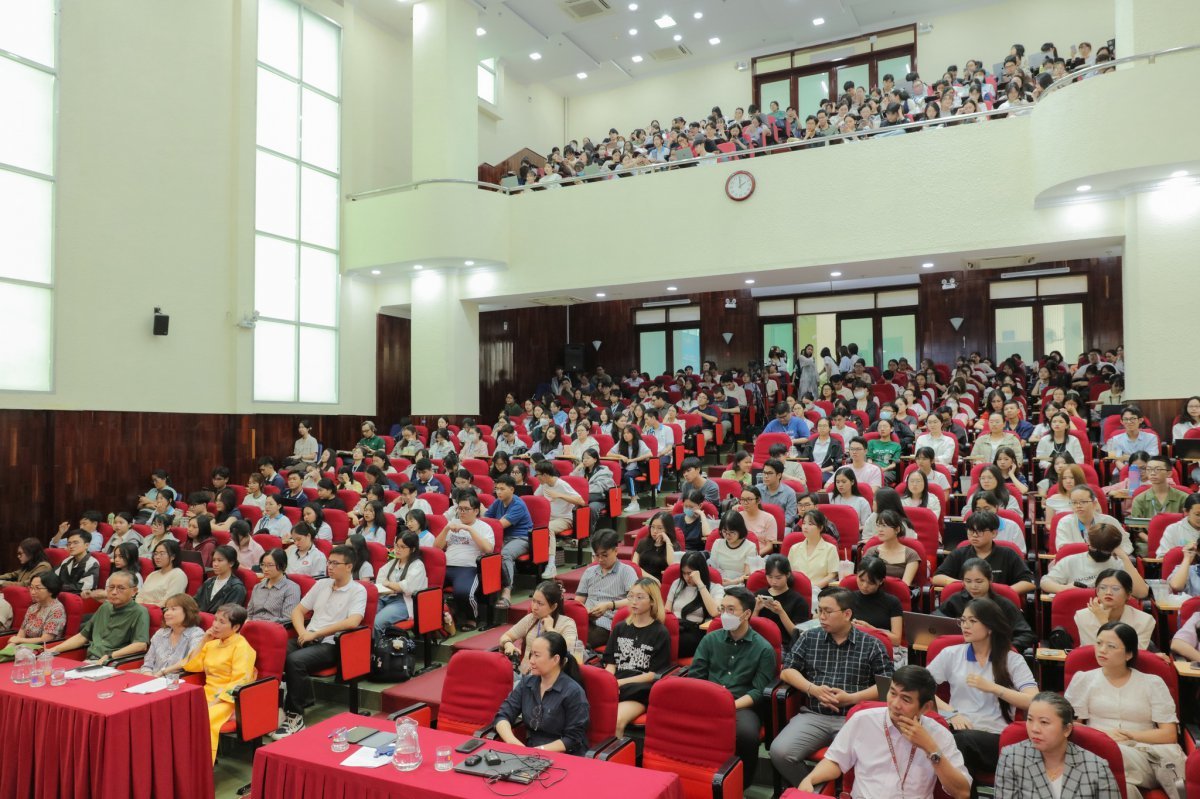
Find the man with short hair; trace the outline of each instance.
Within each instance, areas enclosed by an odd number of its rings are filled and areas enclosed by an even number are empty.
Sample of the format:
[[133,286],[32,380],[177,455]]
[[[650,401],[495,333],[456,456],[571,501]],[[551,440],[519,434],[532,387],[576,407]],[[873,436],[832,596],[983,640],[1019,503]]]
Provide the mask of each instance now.
[[386,443],[384,439],[377,434],[375,422],[371,421],[364,421],[361,426],[361,430],[362,438],[354,445],[358,448],[361,448],[366,455],[370,455],[377,451],[383,451],[386,455]]
[[[62,590],[72,593],[81,594],[95,589],[98,584],[100,568],[98,560],[90,554],[90,544],[94,534],[81,530],[72,530],[67,536],[67,547],[68,557],[58,567],[57,574],[62,582]],[[99,538],[99,532],[94,537]]]
[[1185,501],[1189,498],[1190,494],[1170,485],[1168,481],[1173,465],[1171,458],[1165,455],[1152,455],[1142,474],[1150,487],[1134,497],[1130,515],[1135,518],[1152,518],[1161,513],[1182,513]]
[[1104,450],[1109,457],[1120,464],[1126,463],[1132,454],[1142,451],[1152,455],[1160,453],[1159,440],[1152,431],[1142,429],[1143,415],[1139,407],[1130,404],[1121,412],[1121,423],[1124,430],[1110,438],[1104,445]]
[[775,418],[763,428],[763,433],[783,433],[788,435],[791,440],[792,445],[799,446],[806,444],[808,438],[809,430],[806,420],[792,413],[791,407],[785,402],[779,402],[774,409]]
[[420,510],[428,516],[432,512],[432,508],[426,500],[420,498],[415,483],[408,481],[400,485],[398,499],[387,510],[395,515],[398,523],[402,523],[406,521],[408,514],[415,510]]
[[258,471],[262,475],[264,487],[268,485],[277,487],[280,491],[284,490],[286,486],[283,477],[276,472],[274,460],[269,456],[263,456],[258,459],[257,464]]
[[[847,445],[850,461],[846,466],[853,471],[858,483],[868,485],[873,489],[883,486],[883,474],[881,469],[876,465],[867,461],[866,458],[868,443],[865,438],[856,435],[850,439]],[[833,486],[834,478],[832,476],[825,487],[828,492]]]
[[429,458],[419,458],[414,465],[413,482],[417,489],[418,494],[430,493],[441,494],[446,493],[440,481],[434,479],[434,466]]
[[645,428],[643,434],[643,438],[653,437],[657,443],[657,451],[661,467],[665,470],[669,467],[673,457],[674,433],[665,425],[661,423],[659,411],[654,408],[648,408],[645,414]]
[[1099,504],[1094,489],[1087,485],[1078,485],[1069,492],[1073,513],[1060,519],[1054,533],[1056,550],[1070,543],[1082,543],[1087,541],[1087,531],[1096,524],[1109,524],[1121,532],[1121,549],[1128,554],[1133,554],[1134,550],[1128,531],[1113,517],[1099,511]]
[[993,491],[979,490],[971,498],[971,513],[986,511],[997,515],[999,526],[996,541],[1007,542],[1011,543],[1019,549],[1023,557],[1027,554],[1027,544],[1023,528],[1011,519],[1002,516],[997,512],[1001,509],[999,499]]
[[1097,523],[1088,529],[1088,551],[1060,557],[1041,579],[1040,585],[1042,592],[1055,593],[1074,587],[1094,589],[1098,574],[1107,569],[1122,570],[1129,574],[1133,584],[1133,596],[1141,600],[1149,595],[1149,588],[1128,555],[1121,547],[1121,532],[1114,526],[1104,523]]
[[681,465],[681,486],[685,484],[699,491],[704,495],[704,499],[715,506],[719,505],[720,499],[719,487],[702,472],[702,464],[699,458],[693,456],[685,458]]
[[627,594],[638,578],[637,572],[628,564],[617,559],[618,534],[612,529],[599,529],[592,537],[593,563],[585,569],[575,593],[575,600],[585,606],[591,621],[588,633],[588,647],[593,650],[608,643],[613,618],[617,609],[628,604]]
[[[907,124],[908,120],[903,116],[901,106],[897,103],[889,103],[885,108],[885,119],[880,128],[896,127],[902,125]],[[908,133],[906,129],[899,132]]]
[[1035,577],[1024,558],[1011,548],[994,545],[1000,524],[999,518],[994,512],[980,510],[971,514],[966,521],[968,545],[954,549],[939,566],[931,580],[933,586],[945,586],[962,579],[964,563],[971,558],[982,558],[991,567],[994,582],[1010,586],[1017,594],[1024,594],[1033,590]]
[[345,511],[345,505],[337,495],[337,490],[336,485],[332,479],[328,478],[322,478],[318,481],[317,488],[317,496],[316,503],[324,510],[334,509]]
[[735,750],[743,765],[746,786],[752,784],[757,766],[760,731],[764,717],[769,717],[769,706],[763,693],[775,678],[775,653],[773,647],[751,627],[750,620],[755,608],[755,597],[744,586],[730,586],[719,601],[722,630],[703,635],[687,673],[688,677],[710,681],[728,689],[733,696],[736,712]]
[[[102,663],[146,651],[149,641],[149,614],[145,607],[133,601],[138,587],[129,571],[119,570],[109,576],[106,585],[107,600],[84,622],[78,633],[48,650],[53,655],[87,646],[86,656],[89,662]],[[71,537],[77,540],[78,532]]]
[[516,482],[510,475],[502,475],[496,478],[494,488],[495,501],[489,506],[485,514],[485,518],[496,519],[503,529],[503,545],[501,550],[502,570],[504,587],[500,598],[497,603],[497,608],[506,609],[511,604],[511,588],[515,574],[515,563],[517,558],[531,551],[531,542],[530,538],[533,527],[532,520],[524,501],[515,495]]
[[858,702],[877,700],[876,676],[891,677],[894,667],[882,641],[854,625],[854,593],[841,587],[826,587],[818,596],[816,615],[820,626],[806,631],[793,640],[783,656],[780,679],[807,696],[800,712],[791,719],[771,744],[770,755],[773,764],[788,785],[798,785],[807,777],[810,770],[805,762],[814,752],[830,743],[845,723],[847,710]]
[[[338,656],[336,633],[357,628],[365,618],[367,595],[366,588],[351,578],[356,556],[352,547],[340,545],[333,547],[328,559],[329,579],[318,580],[292,611],[291,620],[298,637],[288,641],[284,672],[286,690],[284,723],[271,735],[276,741],[304,729],[304,710],[314,704],[310,674],[336,665]],[[310,611],[312,616],[306,624],[305,617]]]
[[785,519],[785,526],[789,529],[794,529],[799,519],[796,494],[795,490],[782,482],[784,471],[784,465],[781,460],[773,458],[765,462],[761,471],[758,486],[762,495],[761,502],[765,504],[773,504],[782,508]]
[[557,536],[573,529],[575,508],[587,506],[587,499],[583,497],[568,483],[559,477],[552,461],[542,460],[535,467],[536,478],[539,485],[533,494],[550,500],[549,543],[549,560],[542,574],[543,579],[553,579],[557,573],[555,557]]
[[231,471],[228,467],[222,466],[217,466],[211,472],[210,476],[211,486],[205,490],[210,491],[215,498],[222,490],[229,487],[229,483],[231,475]]
[[73,528],[65,521],[60,524],[58,530],[49,543],[50,548],[67,549],[70,532],[74,529],[78,529],[89,533],[91,537],[88,547],[91,552],[100,551],[103,545],[103,537],[99,531],[99,524],[105,520],[101,512],[94,510],[88,510],[82,514],[77,528]]
[[308,497],[303,488],[303,478],[301,474],[298,470],[291,470],[286,479],[286,487],[279,495],[281,505],[302,508],[308,501]]
[[1005,402],[1003,406],[1004,430],[1012,433],[1023,442],[1027,442],[1034,429],[1032,424],[1023,418],[1021,405],[1013,399]]
[[517,437],[514,427],[510,424],[506,424],[499,429],[497,436],[495,449],[493,454],[502,452],[510,456],[520,455],[526,452],[527,448],[523,442]]
[[859,710],[838,732],[824,758],[799,785],[800,790],[810,792],[854,769],[855,775],[853,796],[857,799],[884,799],[898,795],[907,799],[932,799],[937,786],[954,799],[966,799],[970,794],[972,780],[951,732],[928,715],[935,711],[936,680],[925,668],[909,664],[894,672],[886,699],[886,706]]

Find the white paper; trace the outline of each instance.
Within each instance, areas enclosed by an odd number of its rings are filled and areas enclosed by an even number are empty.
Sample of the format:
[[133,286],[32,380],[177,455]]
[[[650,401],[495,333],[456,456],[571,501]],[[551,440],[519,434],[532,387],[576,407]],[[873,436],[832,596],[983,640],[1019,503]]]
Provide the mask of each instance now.
[[98,679],[119,674],[120,670],[110,667],[104,666],[99,668],[82,671],[75,669],[66,672],[65,677],[69,680],[85,678]]
[[160,677],[140,684],[132,685],[124,689],[124,692],[135,694],[149,694],[165,690],[168,684],[168,680],[164,677]]
[[391,756],[376,756],[374,747],[358,747],[354,752],[342,761],[340,765],[348,767],[365,768],[377,768],[390,762]]

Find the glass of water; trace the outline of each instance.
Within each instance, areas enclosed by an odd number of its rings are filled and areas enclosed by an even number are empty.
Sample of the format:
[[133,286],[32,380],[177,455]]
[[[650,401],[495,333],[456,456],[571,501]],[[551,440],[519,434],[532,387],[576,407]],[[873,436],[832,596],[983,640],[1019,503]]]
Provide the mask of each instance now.
[[452,753],[452,748],[449,746],[438,746],[436,749],[435,769],[442,772],[451,770],[453,766]]
[[332,736],[331,751],[339,753],[347,751],[349,744],[347,738],[348,729],[344,727],[340,727],[334,731]]
[[175,691],[179,688],[181,677],[178,672],[171,672],[165,675],[166,681],[166,690],[171,691]]

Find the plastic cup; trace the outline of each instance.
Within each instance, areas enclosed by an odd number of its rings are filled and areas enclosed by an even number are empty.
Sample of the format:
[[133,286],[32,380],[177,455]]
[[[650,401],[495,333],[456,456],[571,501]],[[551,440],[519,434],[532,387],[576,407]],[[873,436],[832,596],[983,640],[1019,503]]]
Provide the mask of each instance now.
[[340,753],[348,750],[349,744],[347,738],[347,729],[343,727],[334,731],[331,746],[331,751]]
[[166,675],[166,690],[171,691],[176,691],[179,687],[181,679],[179,673],[175,672],[172,672]]

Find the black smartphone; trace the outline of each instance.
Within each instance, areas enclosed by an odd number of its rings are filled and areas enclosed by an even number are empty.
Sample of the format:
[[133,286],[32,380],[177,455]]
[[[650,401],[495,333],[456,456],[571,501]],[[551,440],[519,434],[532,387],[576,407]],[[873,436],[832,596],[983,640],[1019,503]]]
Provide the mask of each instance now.
[[455,751],[459,753],[466,754],[472,752],[482,746],[485,742],[483,739],[473,738],[464,742],[455,748]]

